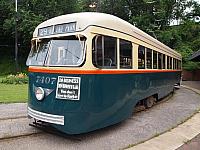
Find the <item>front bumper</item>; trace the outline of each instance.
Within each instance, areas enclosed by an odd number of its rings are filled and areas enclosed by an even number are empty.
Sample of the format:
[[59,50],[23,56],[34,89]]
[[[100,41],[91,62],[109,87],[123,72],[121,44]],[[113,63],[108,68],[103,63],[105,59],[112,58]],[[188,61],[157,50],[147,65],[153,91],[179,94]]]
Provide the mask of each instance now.
[[28,116],[29,116],[35,119],[49,123],[57,124],[60,125],[64,125],[64,116],[58,115],[49,114],[41,112],[34,110],[29,107],[28,108]]

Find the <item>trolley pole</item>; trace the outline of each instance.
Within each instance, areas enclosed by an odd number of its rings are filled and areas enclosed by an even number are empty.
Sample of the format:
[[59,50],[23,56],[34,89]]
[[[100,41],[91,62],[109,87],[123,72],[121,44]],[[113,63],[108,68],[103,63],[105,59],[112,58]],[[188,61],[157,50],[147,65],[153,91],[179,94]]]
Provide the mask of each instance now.
[[20,71],[19,70],[18,61],[18,32],[17,28],[18,22],[18,14],[17,10],[18,12],[17,7],[17,0],[15,0],[15,62],[16,72]]

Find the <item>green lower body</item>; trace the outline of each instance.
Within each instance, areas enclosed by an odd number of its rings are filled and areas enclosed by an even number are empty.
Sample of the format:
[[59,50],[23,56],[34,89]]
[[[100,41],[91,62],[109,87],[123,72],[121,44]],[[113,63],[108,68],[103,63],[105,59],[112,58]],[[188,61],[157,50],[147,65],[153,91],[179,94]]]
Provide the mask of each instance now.
[[[162,98],[166,96],[173,91],[175,84],[180,82],[181,72],[169,72],[165,73],[155,73],[133,74],[118,74],[96,75],[72,75],[35,73],[29,73],[29,98],[28,107],[34,110],[45,113],[55,115],[60,115],[64,116],[64,125],[49,124],[57,129],[68,134],[78,134],[88,132],[114,124],[126,119],[131,116],[138,101],[155,94],[157,95],[158,99]],[[57,78],[58,76],[77,77],[81,77],[80,92],[80,100],[55,99],[56,91],[57,81],[53,84],[48,84],[36,83],[36,76],[52,77]],[[34,87],[40,87],[53,90],[52,92],[41,101],[37,100],[34,93]]]

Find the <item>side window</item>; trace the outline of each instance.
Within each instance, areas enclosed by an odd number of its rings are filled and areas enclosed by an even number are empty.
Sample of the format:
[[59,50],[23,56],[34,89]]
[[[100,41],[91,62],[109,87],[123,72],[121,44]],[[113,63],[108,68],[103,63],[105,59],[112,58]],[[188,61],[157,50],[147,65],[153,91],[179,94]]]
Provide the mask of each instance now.
[[176,67],[176,60],[177,59],[173,58],[173,68],[175,71]]
[[176,60],[176,69],[178,69],[178,60]]
[[162,54],[160,53],[158,53],[158,69],[162,69]]
[[120,68],[131,69],[132,67],[132,43],[128,41],[120,39]]
[[92,43],[92,61],[94,66],[98,68],[103,68],[108,69],[117,68],[117,38],[106,36],[98,35],[94,37]]
[[143,46],[139,46],[138,49],[138,69],[145,69],[145,47]]
[[106,67],[117,68],[117,38],[106,36],[104,36],[104,64]]
[[172,69],[172,57],[170,57],[170,69]]
[[165,54],[164,53],[162,59],[163,57],[162,61],[163,62],[162,65],[162,69],[165,69],[165,65],[166,63],[165,64],[166,59],[165,58]]
[[94,37],[92,43],[92,61],[94,66],[100,68],[98,67],[102,67],[103,65],[103,59],[102,59],[104,54],[102,53],[104,53],[103,48],[104,50],[104,44],[103,46],[104,40],[103,42],[103,37],[99,35],[98,35]]
[[155,51],[153,51],[153,69],[157,69],[157,52]]
[[181,62],[182,61],[178,60],[178,69],[181,69]]
[[180,61],[178,59],[177,64],[177,69],[180,69]]
[[167,69],[170,69],[170,58],[171,57],[167,56]]
[[152,50],[148,48],[147,47],[146,57],[146,61],[147,69],[152,69]]

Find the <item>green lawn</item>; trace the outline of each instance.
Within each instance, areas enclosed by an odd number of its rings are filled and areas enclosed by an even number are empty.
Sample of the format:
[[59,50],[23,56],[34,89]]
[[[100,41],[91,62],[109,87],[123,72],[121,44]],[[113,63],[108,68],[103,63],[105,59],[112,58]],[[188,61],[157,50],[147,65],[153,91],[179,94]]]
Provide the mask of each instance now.
[[[4,84],[0,83],[0,103],[12,103],[23,102],[27,102],[28,96],[28,84],[14,85],[16,84]],[[1,81],[1,77],[0,79]]]

